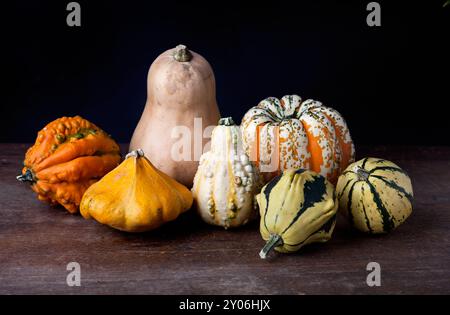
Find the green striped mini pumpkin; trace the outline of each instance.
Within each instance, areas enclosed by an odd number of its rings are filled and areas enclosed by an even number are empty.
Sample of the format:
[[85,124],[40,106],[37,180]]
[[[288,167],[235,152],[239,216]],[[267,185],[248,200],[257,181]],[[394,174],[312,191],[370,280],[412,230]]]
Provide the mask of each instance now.
[[348,167],[339,178],[336,189],[340,210],[348,219],[351,225],[357,229],[371,234],[386,233],[394,229],[406,220],[412,212],[413,193],[411,181],[406,172],[392,162],[383,159],[375,158],[365,158],[348,166]]
[[273,248],[277,251],[286,253],[298,251],[304,245],[315,242],[324,242],[330,239],[335,225],[338,204],[335,199],[334,186],[324,177],[312,171],[300,169],[288,169],[265,185],[256,197],[260,211],[260,232],[263,239],[267,242],[260,254],[260,258],[266,258],[267,253]]

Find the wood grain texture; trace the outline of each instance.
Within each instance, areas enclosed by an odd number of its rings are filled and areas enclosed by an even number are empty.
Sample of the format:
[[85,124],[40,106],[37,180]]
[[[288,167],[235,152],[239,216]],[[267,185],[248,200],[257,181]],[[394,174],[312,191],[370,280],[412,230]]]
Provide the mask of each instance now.
[[[229,231],[206,225],[191,211],[156,231],[140,234],[129,234],[117,231],[77,215],[72,215],[60,207],[51,207],[38,201],[29,187],[14,178],[20,171],[27,144],[0,144],[0,294],[86,294],[90,293],[105,294],[357,294],[386,294],[423,293],[450,294],[450,147],[391,147],[357,148],[358,158],[366,156],[382,157],[397,163],[409,173],[413,182],[415,198],[413,215],[392,234],[381,236],[367,236],[351,230],[345,221],[340,218],[333,239],[325,244],[308,246],[298,253],[289,255],[274,254],[266,261],[260,259],[258,253],[264,243],[259,235],[257,221],[243,228]],[[366,282],[366,264],[372,260],[381,264],[382,287],[367,287]],[[71,260],[81,264],[81,287],[69,287],[66,283],[66,266]]]

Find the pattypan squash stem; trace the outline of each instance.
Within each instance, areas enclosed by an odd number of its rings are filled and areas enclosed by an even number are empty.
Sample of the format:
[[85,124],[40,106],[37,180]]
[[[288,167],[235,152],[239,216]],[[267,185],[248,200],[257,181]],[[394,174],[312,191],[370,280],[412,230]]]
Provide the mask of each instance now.
[[276,234],[271,234],[268,241],[267,242],[260,252],[260,254],[259,252],[260,258],[264,259],[266,258],[268,253],[274,248],[283,244],[283,241],[280,235]]
[[125,157],[125,159],[129,158],[130,157],[137,157],[135,158],[143,157],[144,155],[144,151],[141,149],[136,149],[138,150],[134,150],[128,153]]

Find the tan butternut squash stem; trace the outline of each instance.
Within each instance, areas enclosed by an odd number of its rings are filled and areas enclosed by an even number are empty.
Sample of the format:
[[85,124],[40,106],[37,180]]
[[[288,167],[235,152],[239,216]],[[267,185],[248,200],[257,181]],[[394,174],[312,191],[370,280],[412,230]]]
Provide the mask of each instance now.
[[192,59],[192,55],[185,45],[178,45],[175,49],[174,55],[174,59],[179,62],[188,62]]
[[276,234],[271,234],[268,241],[267,242],[260,252],[260,254],[259,252],[260,258],[264,259],[266,258],[268,253],[274,248],[279,246],[283,244],[283,241],[280,235]]

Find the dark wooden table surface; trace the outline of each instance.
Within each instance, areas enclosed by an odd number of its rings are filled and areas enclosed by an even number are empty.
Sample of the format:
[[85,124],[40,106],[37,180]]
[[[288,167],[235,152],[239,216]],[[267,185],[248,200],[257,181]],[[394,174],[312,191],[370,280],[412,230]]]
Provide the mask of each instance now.
[[[71,215],[61,208],[53,208],[38,201],[29,187],[16,181],[27,145],[19,144],[0,144],[0,294],[24,293],[29,294],[89,293],[112,294],[126,293],[149,294],[388,294],[424,293],[450,294],[450,147],[390,147],[358,148],[358,158],[365,156],[379,156],[396,162],[408,172],[412,178],[415,196],[414,210],[410,218],[392,234],[381,236],[368,236],[352,231],[342,219],[338,223],[333,239],[326,244],[309,246],[299,253],[288,255],[276,254],[263,261],[257,255],[264,243],[260,237],[256,222],[243,228],[228,231],[203,224],[192,211],[153,232],[137,234],[119,232],[77,215]],[[368,287],[366,266],[371,260],[381,265],[381,287]],[[81,287],[69,287],[66,282],[68,262],[79,262],[81,269]]]

